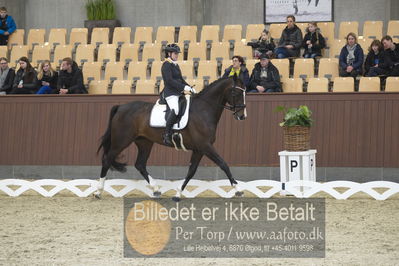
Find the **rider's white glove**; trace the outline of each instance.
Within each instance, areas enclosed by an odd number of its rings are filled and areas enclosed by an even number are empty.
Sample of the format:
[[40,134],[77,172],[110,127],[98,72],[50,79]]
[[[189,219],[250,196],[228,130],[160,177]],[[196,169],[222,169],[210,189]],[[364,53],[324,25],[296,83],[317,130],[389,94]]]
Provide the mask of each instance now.
[[187,85],[184,87],[184,91],[187,92],[195,93],[195,90],[189,86]]

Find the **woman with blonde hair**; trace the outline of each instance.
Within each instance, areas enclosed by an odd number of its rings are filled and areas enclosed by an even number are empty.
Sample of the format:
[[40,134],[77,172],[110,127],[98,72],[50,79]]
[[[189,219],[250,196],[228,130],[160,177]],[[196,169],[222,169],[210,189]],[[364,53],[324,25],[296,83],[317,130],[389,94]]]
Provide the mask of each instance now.
[[357,38],[355,33],[349,33],[346,38],[347,43],[341,50],[339,61],[340,70],[339,71],[340,76],[345,77],[355,77],[362,74],[362,70],[364,58],[363,48],[362,50],[361,46],[357,43]]
[[39,72],[37,76],[38,82],[38,87],[40,88],[36,94],[50,94],[54,92],[57,88],[58,73],[52,68],[50,61],[46,60],[40,64],[39,68]]

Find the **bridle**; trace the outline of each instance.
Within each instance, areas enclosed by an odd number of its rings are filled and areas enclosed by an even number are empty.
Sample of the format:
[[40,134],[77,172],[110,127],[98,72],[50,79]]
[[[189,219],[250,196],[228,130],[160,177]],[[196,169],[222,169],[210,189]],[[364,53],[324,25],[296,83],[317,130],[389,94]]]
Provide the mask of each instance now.
[[[224,108],[228,110],[233,112],[233,115],[235,115],[242,110],[246,108],[245,99],[245,89],[242,88],[238,86],[234,83],[234,85],[230,88],[232,97],[232,105],[223,105]],[[233,89],[238,89],[242,91],[243,94],[244,104],[236,104],[236,97],[239,95],[233,91],[235,90]]]

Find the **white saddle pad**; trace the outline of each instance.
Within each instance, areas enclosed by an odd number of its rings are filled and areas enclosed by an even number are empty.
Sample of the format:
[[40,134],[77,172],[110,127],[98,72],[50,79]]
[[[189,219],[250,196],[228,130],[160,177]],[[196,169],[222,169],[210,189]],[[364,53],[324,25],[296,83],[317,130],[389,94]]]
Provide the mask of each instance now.
[[[165,127],[166,125],[165,115],[166,109],[166,104],[159,104],[159,99],[154,105],[151,112],[150,121],[150,126],[153,127]],[[173,129],[178,130],[185,128],[188,122],[190,102],[190,96],[186,95],[187,104],[183,115],[179,122],[179,123],[174,124]]]

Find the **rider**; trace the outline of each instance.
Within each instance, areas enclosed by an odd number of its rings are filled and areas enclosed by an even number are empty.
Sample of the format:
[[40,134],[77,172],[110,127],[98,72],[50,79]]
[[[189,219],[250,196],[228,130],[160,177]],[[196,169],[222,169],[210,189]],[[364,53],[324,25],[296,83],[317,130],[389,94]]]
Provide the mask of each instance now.
[[166,120],[166,126],[165,131],[163,135],[163,142],[167,145],[172,145],[171,139],[172,135],[172,128],[176,121],[177,116],[179,112],[179,106],[178,101],[180,96],[184,93],[191,93],[196,91],[188,85],[183,78],[181,71],[177,63],[178,56],[181,52],[179,46],[176,44],[170,44],[165,47],[166,59],[161,68],[162,76],[165,85],[163,90],[161,93],[165,99],[170,109],[170,111]]

